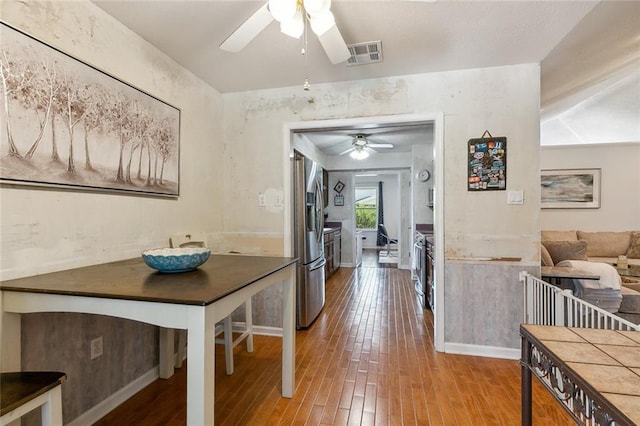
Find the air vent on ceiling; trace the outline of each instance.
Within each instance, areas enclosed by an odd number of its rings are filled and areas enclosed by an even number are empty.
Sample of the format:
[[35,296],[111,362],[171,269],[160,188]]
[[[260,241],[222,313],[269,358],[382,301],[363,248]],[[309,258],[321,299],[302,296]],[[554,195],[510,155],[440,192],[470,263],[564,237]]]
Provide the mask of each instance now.
[[347,45],[351,55],[347,62],[347,66],[361,65],[379,62],[382,62],[382,48],[381,41],[371,41],[373,42],[368,42],[352,44]]

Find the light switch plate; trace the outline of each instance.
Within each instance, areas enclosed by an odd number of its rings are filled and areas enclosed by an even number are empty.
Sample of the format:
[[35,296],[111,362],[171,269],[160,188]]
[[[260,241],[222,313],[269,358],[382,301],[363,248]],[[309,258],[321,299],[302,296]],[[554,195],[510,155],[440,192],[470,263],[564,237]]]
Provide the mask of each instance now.
[[517,205],[521,205],[524,204],[524,198],[523,191],[508,191],[508,197],[507,204]]

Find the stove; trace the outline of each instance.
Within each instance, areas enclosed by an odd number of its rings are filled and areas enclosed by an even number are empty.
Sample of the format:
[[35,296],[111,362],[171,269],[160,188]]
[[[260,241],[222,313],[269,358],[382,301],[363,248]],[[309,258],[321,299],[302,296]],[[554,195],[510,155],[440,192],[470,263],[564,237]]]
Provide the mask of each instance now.
[[416,280],[415,287],[416,293],[419,300],[424,309],[432,310],[434,297],[433,286],[433,241],[432,234],[417,231],[415,235],[414,252],[414,264],[413,273]]

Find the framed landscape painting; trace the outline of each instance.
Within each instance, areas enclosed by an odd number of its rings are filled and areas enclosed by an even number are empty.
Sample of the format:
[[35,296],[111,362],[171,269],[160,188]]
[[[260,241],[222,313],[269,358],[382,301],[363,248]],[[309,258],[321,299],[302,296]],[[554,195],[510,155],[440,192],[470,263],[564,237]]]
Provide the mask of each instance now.
[[541,171],[541,208],[600,208],[600,191],[601,169],[552,169]]
[[159,99],[66,54],[0,21],[0,96],[2,100],[0,115],[0,181],[4,184],[53,187],[77,190],[109,191],[176,198],[179,194],[179,158],[180,110]]

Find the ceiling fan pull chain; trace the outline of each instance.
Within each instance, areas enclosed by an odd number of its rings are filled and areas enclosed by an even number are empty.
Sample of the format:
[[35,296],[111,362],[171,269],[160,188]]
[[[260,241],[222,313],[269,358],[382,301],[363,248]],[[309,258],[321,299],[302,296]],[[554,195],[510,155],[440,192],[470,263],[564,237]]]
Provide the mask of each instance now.
[[308,38],[308,20],[306,19],[304,20],[303,41],[302,54],[304,57],[304,67],[305,77],[303,85],[303,91],[310,91],[310,84],[308,78],[308,63],[307,54],[308,42],[307,44]]

